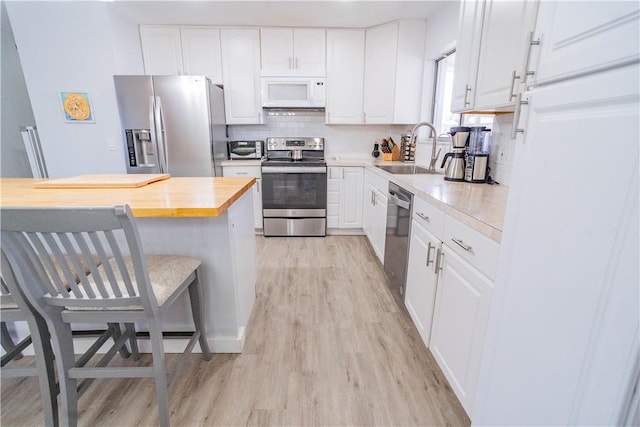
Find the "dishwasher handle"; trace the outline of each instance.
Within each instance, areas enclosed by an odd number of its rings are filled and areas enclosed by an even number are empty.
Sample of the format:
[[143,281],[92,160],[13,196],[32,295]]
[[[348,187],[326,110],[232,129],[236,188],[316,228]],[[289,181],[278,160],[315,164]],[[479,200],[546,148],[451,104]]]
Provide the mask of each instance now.
[[410,210],[411,204],[411,202],[400,199],[397,194],[391,191],[389,191],[389,201],[401,208],[408,210]]

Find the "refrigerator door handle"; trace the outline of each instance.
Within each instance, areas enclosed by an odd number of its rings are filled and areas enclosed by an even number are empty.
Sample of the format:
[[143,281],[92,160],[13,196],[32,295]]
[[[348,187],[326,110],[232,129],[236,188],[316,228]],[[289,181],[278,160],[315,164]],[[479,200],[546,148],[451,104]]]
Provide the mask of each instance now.
[[169,169],[169,159],[167,143],[165,125],[164,116],[162,106],[161,99],[158,95],[156,105],[156,122],[159,128],[158,134],[160,135],[159,141],[160,141],[164,164],[161,171],[163,173],[167,173]]
[[164,173],[163,168],[162,162],[160,158],[160,147],[159,136],[157,132],[156,112],[155,99],[157,97],[153,96],[153,95],[149,97],[149,117],[151,140],[153,145],[155,146],[155,150],[158,156],[158,168],[160,173]]

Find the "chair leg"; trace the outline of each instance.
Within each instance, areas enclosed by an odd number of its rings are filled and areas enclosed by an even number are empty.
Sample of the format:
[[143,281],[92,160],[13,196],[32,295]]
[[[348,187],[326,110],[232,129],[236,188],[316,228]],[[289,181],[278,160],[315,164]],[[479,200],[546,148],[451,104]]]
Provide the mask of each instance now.
[[137,360],[136,361],[140,359],[140,355],[139,350],[137,343],[137,339],[135,333],[135,324],[131,323],[127,323],[125,324],[125,328],[131,335],[129,341],[131,349],[131,353],[133,357],[133,360]]
[[191,309],[195,327],[200,333],[199,343],[201,348],[203,360],[211,360],[211,353],[209,348],[204,325],[204,319],[202,315],[203,312],[202,307],[203,297],[199,282],[198,276],[196,274],[196,280],[188,286],[191,305]]
[[55,313],[47,323],[54,351],[56,367],[58,375],[60,392],[61,416],[61,425],[65,427],[69,426],[73,427],[77,426],[78,408],[77,380],[69,377],[69,370],[75,366],[75,360],[73,344],[73,337],[70,325],[63,322],[59,313],[56,317]]
[[[120,324],[116,323],[109,323],[108,325],[113,331],[113,339],[114,343],[118,341],[118,340],[122,334]],[[131,356],[131,354],[127,348],[126,345],[124,345],[118,350],[122,358],[127,358]]]
[[154,375],[158,408],[159,420],[160,427],[169,427],[170,423],[170,417],[168,393],[168,385],[166,371],[162,332],[161,328],[157,320],[153,320],[149,322],[149,334],[152,352]]
[[54,360],[54,356],[46,323],[44,319],[38,315],[36,315],[28,320],[30,332],[34,349],[35,361],[38,373],[45,426],[54,426],[59,426],[58,413],[57,397],[58,391],[55,375]]
[[[0,322],[0,343],[3,348],[7,353],[15,347],[15,343],[12,338],[7,327],[6,322]],[[22,352],[12,359],[17,360],[23,357]]]

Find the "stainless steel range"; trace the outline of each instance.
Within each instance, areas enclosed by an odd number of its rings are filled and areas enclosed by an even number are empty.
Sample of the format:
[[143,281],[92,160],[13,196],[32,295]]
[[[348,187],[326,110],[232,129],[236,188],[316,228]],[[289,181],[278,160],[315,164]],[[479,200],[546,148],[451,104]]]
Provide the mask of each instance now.
[[265,139],[266,157],[262,164],[262,189],[264,228],[264,236],[326,236],[327,169],[324,157],[324,138],[278,137]]

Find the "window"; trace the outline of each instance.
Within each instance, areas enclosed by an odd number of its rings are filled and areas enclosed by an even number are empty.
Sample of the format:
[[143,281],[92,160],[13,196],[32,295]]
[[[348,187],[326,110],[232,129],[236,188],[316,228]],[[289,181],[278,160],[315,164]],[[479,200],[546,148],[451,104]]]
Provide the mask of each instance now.
[[439,134],[448,132],[451,127],[459,126],[460,120],[460,114],[451,112],[451,104],[453,89],[453,82],[455,58],[455,48],[436,60],[436,71],[433,112],[434,111],[433,122]]
[[490,129],[493,124],[494,114],[459,114],[451,112],[451,103],[453,92],[453,85],[455,58],[455,49],[451,49],[442,55],[436,62],[436,71],[433,102],[433,122],[439,134],[448,133],[451,127],[462,126],[486,126]]

